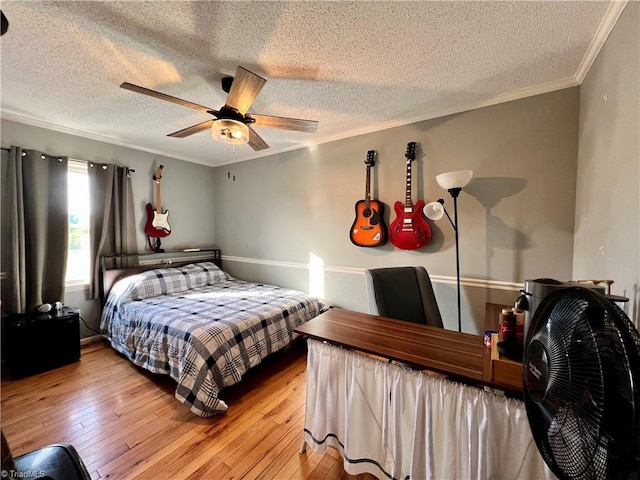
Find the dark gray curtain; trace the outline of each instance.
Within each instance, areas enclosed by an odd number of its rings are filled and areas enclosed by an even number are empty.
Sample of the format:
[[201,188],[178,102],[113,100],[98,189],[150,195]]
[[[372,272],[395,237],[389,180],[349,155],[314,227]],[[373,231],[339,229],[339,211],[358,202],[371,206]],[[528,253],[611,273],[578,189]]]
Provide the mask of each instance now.
[[89,189],[91,200],[91,223],[90,230],[92,263],[91,272],[90,298],[95,299],[99,298],[100,272],[100,257],[103,255],[129,253],[134,253],[136,249],[135,227],[131,181],[127,168],[113,165],[105,165],[95,164],[89,168]]
[[21,313],[32,309],[41,304],[63,301],[68,243],[67,157],[53,157],[34,150],[25,150],[12,145],[7,159],[6,174],[2,181],[2,270],[7,276],[2,282],[2,313]]

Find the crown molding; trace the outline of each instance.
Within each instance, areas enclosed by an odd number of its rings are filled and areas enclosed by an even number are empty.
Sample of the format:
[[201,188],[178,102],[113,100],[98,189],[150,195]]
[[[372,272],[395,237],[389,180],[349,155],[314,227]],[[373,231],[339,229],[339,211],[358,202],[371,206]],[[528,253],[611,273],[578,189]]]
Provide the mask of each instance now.
[[127,148],[152,154],[199,164],[208,166],[212,166],[211,163],[207,163],[188,157],[177,156],[158,150],[129,143],[115,138],[78,129],[63,126],[14,112],[5,110],[0,110],[0,118],[6,120],[41,128],[57,132],[76,136],[113,145]]
[[577,86],[580,85],[574,76],[521,89],[480,100],[437,109],[421,115],[406,118],[387,121],[318,138],[313,141],[290,147],[276,150],[264,151],[249,158],[241,158],[213,162],[214,167],[223,166],[282,153],[303,148],[310,148],[322,144],[332,142],[389,129],[408,125],[491,106]]
[[387,121],[322,137],[293,146],[276,149],[271,149],[250,155],[210,162],[201,161],[189,157],[177,156],[154,149],[133,144],[110,137],[77,129],[62,126],[9,111],[1,110],[0,114],[3,119],[77,136],[93,140],[162,156],[213,167],[219,167],[279,154],[304,148],[312,148],[318,145],[394,128],[413,124],[442,117],[508,102],[580,85],[573,76],[555,81],[529,87],[502,94],[489,98],[433,110],[422,115]]
[[597,31],[582,60],[576,71],[575,78],[578,84],[582,84],[592,65],[618,20],[629,0],[612,0],[612,1],[600,24]]
[[489,98],[480,100],[437,109],[421,115],[400,119],[383,122],[373,125],[351,130],[338,134],[317,139],[314,143],[317,144],[326,143],[384,130],[412,124],[487,107],[542,94],[577,86],[578,84],[573,76],[555,81],[529,87],[502,94]]

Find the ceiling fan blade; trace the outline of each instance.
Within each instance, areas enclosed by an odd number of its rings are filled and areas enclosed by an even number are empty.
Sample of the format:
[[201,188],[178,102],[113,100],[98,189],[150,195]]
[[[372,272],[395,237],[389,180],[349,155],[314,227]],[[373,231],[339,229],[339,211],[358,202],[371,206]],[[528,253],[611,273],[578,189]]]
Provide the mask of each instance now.
[[169,134],[170,137],[183,138],[200,132],[211,128],[213,120],[210,120],[203,122]]
[[133,84],[124,81],[119,87],[135,92],[140,93],[187,107],[206,113],[213,109],[165,94]]
[[252,118],[256,121],[252,125],[263,127],[274,128],[297,131],[312,133],[316,132],[319,122],[311,120],[298,119],[283,117],[272,116],[256,114],[249,114],[246,116]]
[[253,149],[254,151],[258,151],[263,150],[269,148],[269,145],[248,125],[249,133],[249,144]]
[[265,79],[239,66],[233,81],[226,101],[226,105],[237,110],[243,115],[245,114],[266,82]]

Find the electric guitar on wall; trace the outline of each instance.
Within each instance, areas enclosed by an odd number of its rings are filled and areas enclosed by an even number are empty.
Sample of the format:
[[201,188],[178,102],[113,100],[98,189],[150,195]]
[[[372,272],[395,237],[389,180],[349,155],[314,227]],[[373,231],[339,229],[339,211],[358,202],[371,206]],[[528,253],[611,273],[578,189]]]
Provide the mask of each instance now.
[[375,247],[385,244],[387,240],[387,228],[384,222],[384,204],[371,198],[370,187],[370,170],[375,164],[375,150],[370,150],[367,154],[367,158],[364,163],[366,164],[366,176],[365,199],[356,202],[355,207],[356,217],[352,225],[350,233],[350,239],[353,244],[364,247]]
[[414,204],[412,201],[412,163],[415,158],[415,142],[410,142],[407,146],[407,150],[405,154],[406,160],[406,196],[404,204],[397,200],[394,205],[396,216],[389,229],[390,240],[393,245],[399,248],[407,250],[413,250],[421,248],[428,244],[432,235],[431,229],[422,212],[425,205],[424,200],[419,200]]
[[[161,183],[163,164],[156,168],[153,176],[156,186],[156,208],[154,209],[151,203],[146,203],[147,221],[145,225],[145,234],[147,235],[150,247],[157,252],[161,251],[159,238],[168,236],[171,232],[171,228],[168,222],[169,210],[163,212],[161,198]],[[156,238],[156,247],[152,247],[150,238]]]

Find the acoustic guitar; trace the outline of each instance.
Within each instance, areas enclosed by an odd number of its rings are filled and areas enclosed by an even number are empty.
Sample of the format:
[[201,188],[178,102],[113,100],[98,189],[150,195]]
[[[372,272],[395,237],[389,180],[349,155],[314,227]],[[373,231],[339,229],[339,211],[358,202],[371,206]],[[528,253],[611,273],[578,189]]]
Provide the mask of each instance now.
[[145,234],[149,237],[158,238],[168,236],[171,232],[171,227],[168,222],[169,210],[163,211],[162,209],[161,192],[161,182],[163,165],[156,168],[153,176],[156,186],[156,208],[154,209],[151,203],[146,203],[147,221],[145,225]]
[[425,205],[424,200],[419,200],[414,204],[412,200],[412,163],[415,159],[415,142],[410,142],[407,146],[407,150],[405,154],[406,160],[406,196],[404,204],[400,201],[395,201],[394,208],[397,217],[391,224],[389,231],[390,240],[392,244],[401,249],[410,250],[420,249],[430,242],[432,234],[431,229],[422,212]]
[[384,212],[384,204],[371,198],[370,185],[370,170],[375,164],[375,150],[370,150],[367,154],[367,158],[364,162],[366,166],[366,177],[365,196],[364,200],[359,200],[355,205],[355,212],[356,216],[351,228],[350,235],[350,239],[353,244],[364,247],[375,247],[385,244],[387,240],[387,228],[383,218]]

